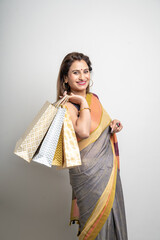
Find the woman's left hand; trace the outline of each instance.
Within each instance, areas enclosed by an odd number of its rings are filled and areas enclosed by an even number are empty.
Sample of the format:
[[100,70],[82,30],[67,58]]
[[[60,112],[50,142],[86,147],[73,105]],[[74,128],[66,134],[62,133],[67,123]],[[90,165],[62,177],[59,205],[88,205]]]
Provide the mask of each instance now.
[[113,134],[121,131],[123,127],[120,121],[116,119],[114,119],[110,124],[111,129],[111,133]]

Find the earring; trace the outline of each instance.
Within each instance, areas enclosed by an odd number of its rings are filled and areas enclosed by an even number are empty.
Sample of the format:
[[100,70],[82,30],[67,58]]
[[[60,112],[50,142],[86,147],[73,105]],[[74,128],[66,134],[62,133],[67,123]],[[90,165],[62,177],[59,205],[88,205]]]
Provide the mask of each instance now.
[[[65,84],[69,85],[68,84],[68,82],[63,82],[62,86],[63,84],[63,89],[66,90],[66,85]],[[68,87],[69,87],[69,86],[68,85]],[[68,88],[67,87],[67,89],[68,89]]]
[[[92,81],[92,85],[89,85],[90,88],[93,84],[93,80],[91,78],[90,81]],[[89,81],[89,83],[90,83],[90,82]]]

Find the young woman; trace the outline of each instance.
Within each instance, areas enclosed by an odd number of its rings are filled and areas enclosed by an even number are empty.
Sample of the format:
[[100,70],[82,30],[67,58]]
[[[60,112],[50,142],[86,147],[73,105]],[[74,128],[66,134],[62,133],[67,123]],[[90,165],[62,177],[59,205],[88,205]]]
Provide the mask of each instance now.
[[73,52],[65,56],[61,64],[57,84],[57,100],[67,94],[69,99],[66,105],[70,115],[74,128],[76,134],[81,156],[82,164],[83,165],[69,169],[70,183],[72,187],[72,200],[70,224],[77,222],[79,225],[79,233],[78,231],[79,240],[87,240],[91,239],[102,240],[127,240],[127,230],[124,203],[123,194],[119,172],[119,154],[116,133],[122,130],[123,126],[119,120],[112,120],[103,107],[98,97],[95,93],[90,92],[90,74],[92,70],[91,63],[89,57],[81,53]]

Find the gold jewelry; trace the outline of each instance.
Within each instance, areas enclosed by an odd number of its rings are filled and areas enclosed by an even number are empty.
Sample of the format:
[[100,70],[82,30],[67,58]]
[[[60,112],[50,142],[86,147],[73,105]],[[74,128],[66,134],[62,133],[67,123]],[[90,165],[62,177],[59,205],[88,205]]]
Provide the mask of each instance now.
[[121,122],[118,122],[116,124],[118,128],[121,124],[119,123]]
[[[91,78],[90,81],[92,81],[92,85],[89,85],[90,88],[93,84],[93,80]],[[89,83],[90,83],[90,82],[89,81]]]
[[[64,81],[62,85],[63,85],[63,88],[64,90],[68,90],[69,86],[68,87],[68,82],[66,82]],[[66,87],[65,83],[66,85],[67,83],[67,89]]]
[[79,110],[78,113],[81,113],[79,112],[85,109],[89,109],[91,113],[91,109],[89,108],[83,108]]

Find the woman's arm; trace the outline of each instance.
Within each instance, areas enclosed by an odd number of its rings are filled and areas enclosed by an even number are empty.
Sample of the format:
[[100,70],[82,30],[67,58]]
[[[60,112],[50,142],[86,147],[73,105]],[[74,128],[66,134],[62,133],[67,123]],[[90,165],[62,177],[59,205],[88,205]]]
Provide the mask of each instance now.
[[[81,110],[78,118],[78,111],[72,103],[68,102],[65,105],[67,106],[68,110],[69,113],[73,124],[74,129],[78,137],[82,139],[89,137],[91,124],[91,117],[89,109],[84,109],[82,112]],[[87,108],[89,107],[87,102],[86,99],[81,97],[82,98],[80,102],[80,109]],[[73,100],[71,96],[70,100]],[[75,101],[75,98],[74,99]]]

